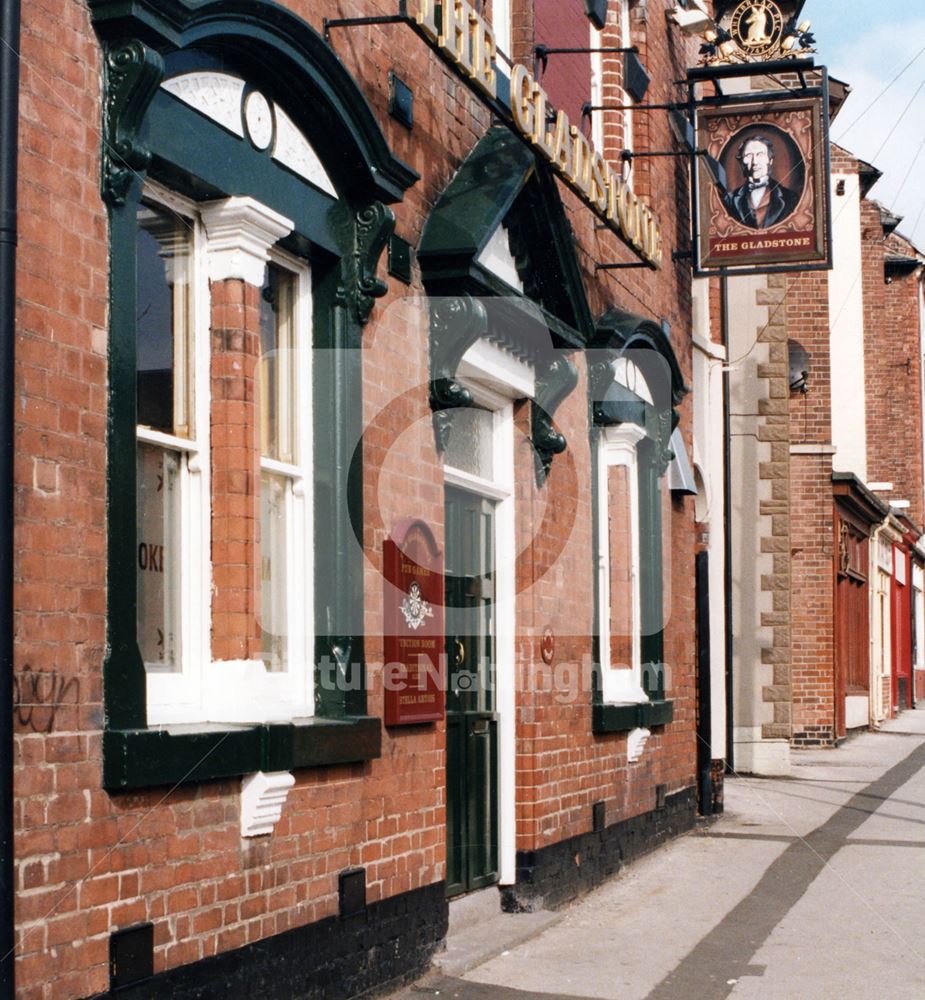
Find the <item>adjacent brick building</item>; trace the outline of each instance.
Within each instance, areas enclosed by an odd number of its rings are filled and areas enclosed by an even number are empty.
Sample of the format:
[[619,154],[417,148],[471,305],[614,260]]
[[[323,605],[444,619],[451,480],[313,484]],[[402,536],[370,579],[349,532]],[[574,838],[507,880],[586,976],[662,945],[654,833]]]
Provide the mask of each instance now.
[[733,294],[733,354],[746,360],[732,374],[733,467],[740,477],[733,503],[733,531],[740,544],[732,612],[736,631],[736,767],[761,773],[787,773],[791,746],[833,746],[852,729],[867,727],[912,704],[915,620],[922,615],[918,543],[922,499],[921,254],[894,230],[901,221],[868,196],[880,173],[835,145],[831,151],[833,270],[824,272],[737,280]]

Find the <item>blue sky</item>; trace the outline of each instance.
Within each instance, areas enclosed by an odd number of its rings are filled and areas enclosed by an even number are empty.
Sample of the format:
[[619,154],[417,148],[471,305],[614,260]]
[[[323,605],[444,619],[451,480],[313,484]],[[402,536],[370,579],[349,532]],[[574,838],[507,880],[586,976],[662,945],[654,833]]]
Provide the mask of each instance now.
[[[807,0],[802,17],[811,20],[816,39],[817,63],[828,65],[830,74],[849,84],[853,91],[832,127],[832,139],[882,170],[884,175],[870,194],[904,218],[899,230],[925,250],[925,4],[918,0]],[[884,94],[884,88],[905,69]]]

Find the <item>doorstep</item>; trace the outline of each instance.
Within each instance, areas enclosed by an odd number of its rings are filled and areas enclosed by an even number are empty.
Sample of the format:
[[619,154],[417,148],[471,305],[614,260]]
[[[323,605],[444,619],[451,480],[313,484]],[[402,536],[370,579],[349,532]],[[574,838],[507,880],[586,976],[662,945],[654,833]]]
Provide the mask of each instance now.
[[523,943],[561,920],[565,912],[540,911],[529,913],[505,913],[501,911],[501,897],[497,887],[493,886],[452,900],[449,905],[449,923],[445,950],[434,956],[434,966],[446,977],[457,977]]

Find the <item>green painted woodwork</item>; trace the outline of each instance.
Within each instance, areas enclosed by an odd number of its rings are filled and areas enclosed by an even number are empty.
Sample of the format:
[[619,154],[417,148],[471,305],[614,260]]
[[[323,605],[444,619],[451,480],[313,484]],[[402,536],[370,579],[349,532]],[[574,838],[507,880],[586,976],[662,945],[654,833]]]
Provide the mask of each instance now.
[[592,725],[594,733],[601,734],[616,732],[627,732],[637,728],[650,728],[667,725],[673,720],[673,702],[666,700],[637,704],[616,704],[597,702],[592,706],[593,720]]
[[123,204],[136,173],[147,169],[151,154],[149,148],[140,141],[139,131],[149,104],[158,88],[164,73],[163,59],[158,53],[136,39],[105,47],[105,87],[107,98],[104,105],[103,124],[101,191],[104,198],[111,206]]
[[493,678],[495,655],[492,615],[494,596],[494,507],[491,502],[450,487],[446,491],[445,631],[448,678],[446,709],[447,739],[447,893],[451,896],[496,882],[498,875],[498,735]]
[[[104,667],[104,782],[108,789],[135,788],[370,759],[380,754],[380,720],[367,718],[363,637],[363,565],[361,334],[375,299],[387,290],[375,273],[395,218],[380,200],[395,201],[418,176],[392,155],[362,92],[318,33],[292,13],[267,0],[89,0],[96,30],[108,46],[104,129],[119,158],[105,159],[102,184],[110,206],[110,319],[108,441],[108,591],[107,652]],[[145,169],[159,181],[197,201],[247,193],[294,220],[296,230],[284,245],[312,261],[314,366],[315,422],[315,624],[316,718],[283,725],[195,726],[146,729],[145,671],[136,640],[136,423],[135,258],[136,215]],[[338,201],[311,186],[157,87],[164,64],[182,48],[188,70],[202,52],[217,58],[281,103],[318,152],[341,197]]]
[[567,445],[565,437],[553,427],[553,419],[556,409],[575,387],[578,381],[578,370],[567,357],[559,355],[541,365],[536,373],[536,392],[531,409],[531,438],[534,450],[537,483],[542,487],[548,476],[554,455],[562,453]]
[[170,732],[160,729],[105,730],[103,735],[104,787],[112,791],[222,779],[260,771],[275,772],[303,767],[361,762],[381,755],[381,721],[370,716],[341,721],[315,718],[292,723],[248,726],[172,727]]
[[[404,191],[418,179],[416,172],[393,155],[375,116],[360,88],[322,36],[293,12],[269,0],[87,0],[96,32],[108,43],[134,38],[164,55],[177,50],[198,47],[220,52],[230,64],[236,64],[246,78],[258,82],[283,104],[328,167],[337,188],[344,197],[362,204],[375,200],[400,201]],[[298,93],[298,101],[286,100]]]
[[147,124],[147,139],[155,153],[154,173],[170,187],[198,201],[247,194],[293,220],[296,235],[286,241],[299,251],[299,238],[314,247],[339,256],[349,248],[344,242],[348,235],[337,231],[339,203],[328,194],[315,188],[271,159],[267,152],[254,149],[248,142],[226,131],[168,92],[160,89],[151,103]]
[[[499,225],[507,224],[526,299],[570,328],[566,341],[558,342],[559,324],[552,328],[554,345],[568,348],[585,344],[592,335],[593,325],[574,248],[574,237],[563,208],[555,180],[550,171],[519,138],[503,127],[495,126],[477,143],[437,202],[425,226],[417,253],[423,279],[431,294],[458,294],[462,289],[473,294],[519,296],[519,292],[493,277],[476,260]],[[540,350],[549,343],[538,343]]]
[[395,219],[393,212],[380,202],[374,202],[358,210],[350,220],[350,249],[343,262],[343,289],[354,321],[363,326],[368,322],[375,299],[384,296],[388,289],[387,284],[376,276],[379,259],[394,229]]
[[[316,659],[316,713],[331,717],[365,713],[365,680],[363,660],[363,590],[362,383],[361,330],[348,309],[342,281],[342,269],[338,266],[325,270],[313,269],[314,309],[313,403],[317,417],[314,422],[314,527]],[[326,682],[322,671],[335,671],[339,678],[336,686]]]
[[137,180],[132,183],[122,204],[112,208],[110,215],[110,306],[108,443],[108,579],[107,653],[104,665],[104,699],[106,728],[131,729],[146,726],[145,693],[145,669],[136,639],[136,430],[135,255],[136,215],[141,186]]
[[[664,658],[662,480],[671,458],[670,437],[679,420],[677,408],[688,391],[666,329],[651,321],[613,307],[599,320],[589,356],[589,408],[592,418],[592,452],[601,427],[630,422],[642,427],[646,436],[637,446],[637,464],[639,507],[640,609],[642,684],[651,701],[645,705],[603,703],[599,670],[594,672],[593,727],[596,733],[615,732],[667,724],[673,717],[672,702],[665,700]],[[630,356],[646,378],[653,400],[651,404],[613,381],[612,362],[622,356]],[[594,551],[599,552],[598,513],[602,501],[596,479],[591,501],[594,514]],[[600,624],[604,613],[595,590],[595,659],[600,663]]]
[[437,202],[423,230],[417,256],[425,280],[452,271],[461,275],[468,273],[469,264],[482,251],[499,224],[504,220],[524,186],[536,171],[537,160],[527,146],[506,128],[496,127],[488,132],[473,149]]
[[[583,347],[592,334],[592,322],[574,249],[574,239],[551,172],[520,139],[504,127],[495,127],[482,137],[437,202],[425,226],[417,253],[425,285],[431,297],[431,399],[438,450],[443,451],[452,425],[452,409],[471,405],[471,394],[456,380],[456,368],[467,348],[481,336],[490,335],[537,365],[537,400],[531,418],[538,484],[545,483],[553,457],[565,450],[567,442],[552,426],[553,412],[578,382],[575,367],[563,356],[550,357],[551,347],[563,350]],[[502,222],[507,226],[523,293],[507,284],[478,262],[479,255]],[[478,311],[471,301],[485,303]]]
[[452,426],[452,414],[455,408],[474,406],[472,394],[456,377],[457,368],[466,351],[488,331],[488,315],[484,302],[468,294],[430,300],[430,403],[433,414],[436,443],[440,452],[445,451]]

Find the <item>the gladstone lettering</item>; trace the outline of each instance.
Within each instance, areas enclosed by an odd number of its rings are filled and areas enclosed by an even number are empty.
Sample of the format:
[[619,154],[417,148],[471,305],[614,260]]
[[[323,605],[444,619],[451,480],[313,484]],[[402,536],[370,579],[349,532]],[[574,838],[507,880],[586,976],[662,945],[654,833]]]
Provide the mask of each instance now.
[[[659,221],[650,207],[632,191],[623,178],[594,147],[578,127],[571,124],[566,113],[560,110],[551,124],[547,123],[548,97],[525,65],[514,64],[511,75],[511,101],[513,121],[518,130],[595,213],[604,220],[652,266],[659,267],[664,259]],[[416,22],[429,41],[443,53],[491,99],[497,97],[497,80],[494,65],[496,45],[492,29],[466,0],[412,0]]]

